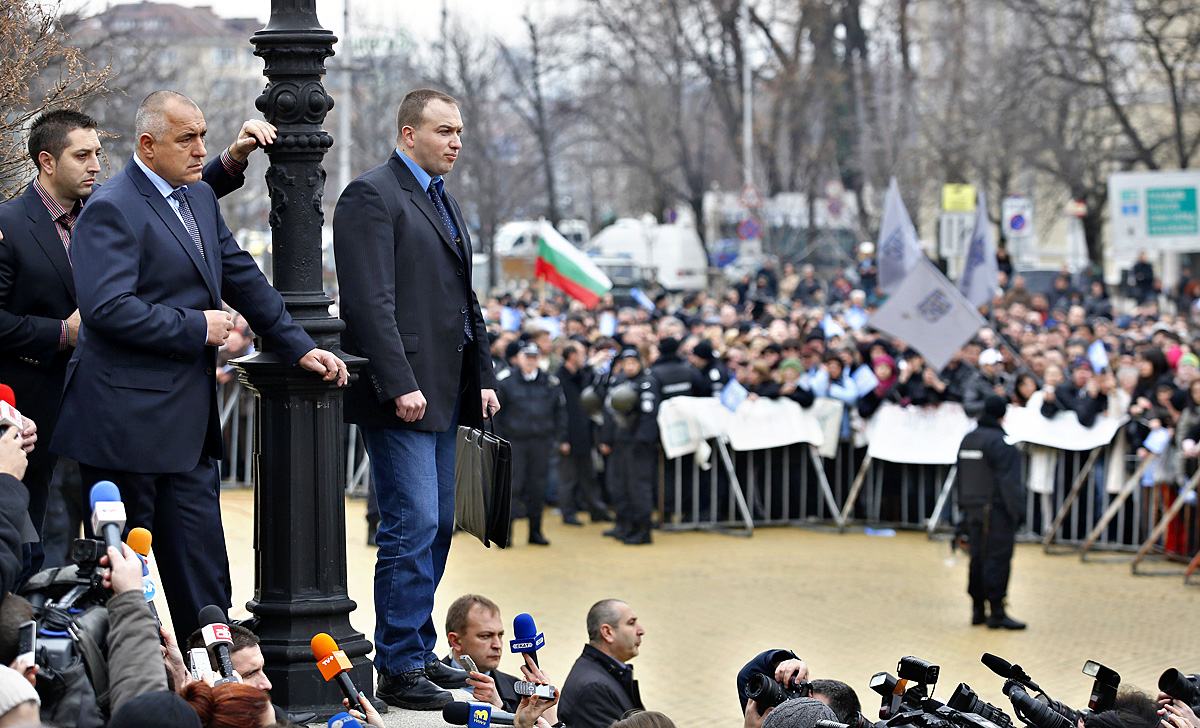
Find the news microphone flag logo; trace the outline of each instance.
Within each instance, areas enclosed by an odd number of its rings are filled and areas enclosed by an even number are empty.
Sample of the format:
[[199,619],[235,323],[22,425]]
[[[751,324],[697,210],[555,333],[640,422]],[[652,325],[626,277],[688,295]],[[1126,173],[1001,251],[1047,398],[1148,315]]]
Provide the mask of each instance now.
[[532,639],[512,640],[510,644],[510,649],[515,652],[522,651],[540,650],[545,644],[545,640],[544,635],[539,633],[536,637]]
[[231,633],[228,625],[220,624],[213,624],[212,627],[213,633],[215,640],[232,642]]
[[468,725],[471,728],[489,728],[491,710],[490,706],[479,704],[472,704]]

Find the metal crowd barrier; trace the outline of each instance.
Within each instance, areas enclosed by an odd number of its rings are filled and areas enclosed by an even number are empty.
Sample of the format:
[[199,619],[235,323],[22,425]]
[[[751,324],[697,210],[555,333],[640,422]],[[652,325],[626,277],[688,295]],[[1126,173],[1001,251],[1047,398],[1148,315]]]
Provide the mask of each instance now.
[[[956,467],[943,465],[912,465],[873,460],[847,442],[840,445],[836,459],[822,459],[809,444],[755,451],[731,452],[723,442],[712,440],[711,468],[703,469],[694,456],[664,460],[660,505],[666,530],[712,530],[750,535],[756,527],[805,525],[844,528],[848,524],[925,530],[931,537],[949,532],[957,515],[954,484]],[[1046,449],[1054,463],[1049,492],[1027,494],[1025,522],[1020,540],[1042,542],[1047,553],[1072,552],[1096,561],[1096,552],[1118,552],[1140,574],[1168,573],[1189,579],[1200,567],[1200,515],[1187,496],[1200,488],[1200,470],[1181,486],[1168,507],[1162,506],[1159,486],[1142,486],[1143,472],[1159,458],[1155,455],[1141,461],[1134,455],[1115,458],[1112,444],[1092,451],[1075,452]],[[1146,560],[1162,551],[1163,538],[1173,522],[1182,523],[1190,561],[1183,570],[1154,571]],[[1105,474],[1115,467],[1123,472],[1122,486],[1114,493],[1106,492]],[[1023,448],[1024,473],[1030,473],[1031,448]]]
[[220,424],[226,447],[226,456],[221,465],[222,486],[227,487],[239,487],[248,488],[253,486],[253,449],[255,422],[255,403],[253,393],[248,391],[237,378],[218,385],[217,398]]

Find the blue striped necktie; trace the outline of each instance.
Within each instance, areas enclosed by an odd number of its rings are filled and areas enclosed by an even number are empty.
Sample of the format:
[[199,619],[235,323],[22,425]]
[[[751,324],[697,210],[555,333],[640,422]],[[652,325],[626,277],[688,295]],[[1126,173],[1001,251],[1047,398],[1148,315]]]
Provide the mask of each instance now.
[[202,258],[206,260],[206,256],[197,225],[192,212],[184,190],[181,188],[173,191],[169,197],[177,201],[179,208],[179,213],[185,227],[190,235]]

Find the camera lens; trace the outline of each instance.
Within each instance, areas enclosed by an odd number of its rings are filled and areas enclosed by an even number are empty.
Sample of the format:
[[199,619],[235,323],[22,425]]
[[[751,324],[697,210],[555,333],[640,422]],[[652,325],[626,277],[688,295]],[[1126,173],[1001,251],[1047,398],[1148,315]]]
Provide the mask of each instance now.
[[771,677],[763,673],[753,673],[747,683],[746,696],[755,701],[759,708],[760,712],[768,708],[776,706],[783,702],[786,697],[780,685]]

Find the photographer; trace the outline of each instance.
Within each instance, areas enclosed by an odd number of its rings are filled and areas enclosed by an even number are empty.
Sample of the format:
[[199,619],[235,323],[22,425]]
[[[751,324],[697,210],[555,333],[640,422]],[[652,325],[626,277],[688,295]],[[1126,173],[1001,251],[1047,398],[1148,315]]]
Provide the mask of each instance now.
[[751,676],[757,673],[773,676],[775,680],[785,687],[790,687],[808,678],[808,666],[790,650],[782,649],[774,649],[762,652],[745,665],[737,675],[737,689],[742,711],[745,712],[748,700],[747,689]]

